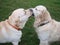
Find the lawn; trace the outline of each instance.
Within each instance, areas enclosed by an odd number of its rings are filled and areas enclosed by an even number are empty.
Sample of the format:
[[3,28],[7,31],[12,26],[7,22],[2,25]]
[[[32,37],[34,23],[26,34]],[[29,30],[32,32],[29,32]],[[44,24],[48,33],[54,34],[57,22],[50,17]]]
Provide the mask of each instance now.
[[[55,20],[60,21],[60,15],[59,17],[60,13],[60,0],[0,0],[0,21],[4,21],[5,19],[9,19],[8,18],[12,12],[14,10],[18,8],[25,8],[25,9],[37,6],[38,5],[42,5],[46,6],[49,11],[51,14],[52,18],[57,19]],[[23,35],[21,41],[20,43],[19,41],[19,45],[39,45],[39,40],[35,31],[33,27],[34,17],[31,17],[27,23],[26,24],[26,25],[22,31]],[[50,45],[60,45],[59,41],[57,42],[55,42]],[[0,44],[1,45],[13,45],[10,43],[6,43],[4,44]]]

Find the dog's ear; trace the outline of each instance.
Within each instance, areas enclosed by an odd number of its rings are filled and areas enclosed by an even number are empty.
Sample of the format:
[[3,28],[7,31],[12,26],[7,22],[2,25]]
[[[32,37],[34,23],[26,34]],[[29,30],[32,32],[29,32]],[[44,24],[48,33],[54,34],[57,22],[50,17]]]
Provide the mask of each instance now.
[[42,11],[42,14],[43,15],[39,16],[41,20],[41,22],[48,20],[52,19],[51,18],[50,14],[47,9],[46,9]]
[[20,16],[18,16],[15,20],[15,25],[18,26],[20,25]]
[[13,15],[9,16],[9,20],[8,18],[9,22],[13,25],[16,25],[20,23],[20,16],[19,16],[12,14]]

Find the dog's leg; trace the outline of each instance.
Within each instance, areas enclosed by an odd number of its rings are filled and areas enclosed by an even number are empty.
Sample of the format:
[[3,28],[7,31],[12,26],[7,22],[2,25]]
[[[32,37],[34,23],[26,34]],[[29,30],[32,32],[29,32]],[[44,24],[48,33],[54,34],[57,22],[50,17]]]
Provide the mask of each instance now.
[[18,45],[19,42],[18,41],[16,42],[12,42],[13,45]]
[[44,31],[40,32],[39,36],[38,36],[40,40],[40,45],[50,45],[48,43],[49,37],[49,33],[51,32],[47,31]]

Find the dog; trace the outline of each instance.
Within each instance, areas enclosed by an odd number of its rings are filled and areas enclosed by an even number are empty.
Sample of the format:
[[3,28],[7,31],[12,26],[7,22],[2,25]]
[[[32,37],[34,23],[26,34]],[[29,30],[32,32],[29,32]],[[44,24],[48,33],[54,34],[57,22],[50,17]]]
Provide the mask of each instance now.
[[60,38],[60,22],[57,21],[51,18],[50,14],[46,7],[42,5],[38,5],[40,6],[36,6],[36,7],[31,9],[32,12],[34,17],[35,17],[34,27],[40,41],[40,44],[38,45],[50,45],[50,43],[54,41],[58,41]]
[[26,10],[22,8],[21,8],[14,10],[10,16],[9,17],[9,18],[4,21],[0,22],[0,43],[12,42],[13,45],[18,45],[18,42],[21,41],[22,33],[22,31],[21,31],[25,25],[25,24],[28,20],[31,15],[31,11],[28,9]]

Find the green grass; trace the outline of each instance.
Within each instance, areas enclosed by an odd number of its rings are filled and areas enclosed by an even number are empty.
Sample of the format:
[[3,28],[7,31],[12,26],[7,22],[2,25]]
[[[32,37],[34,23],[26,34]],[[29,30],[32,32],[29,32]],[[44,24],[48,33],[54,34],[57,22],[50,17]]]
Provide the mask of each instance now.
[[[0,0],[0,21],[2,21],[8,18],[12,12],[14,10],[18,8],[25,8],[25,9],[37,6],[38,5],[43,5],[47,7],[47,8],[51,14],[52,18],[57,19],[55,20],[60,21],[60,0]],[[31,17],[27,23],[26,24],[26,25],[23,30],[22,29],[23,35],[21,41],[19,44],[20,45],[39,45],[39,40],[35,31],[33,27],[34,17]],[[60,43],[59,42],[55,42],[50,45],[60,45]],[[13,45],[11,43],[7,43],[5,44],[0,44],[1,45]]]

